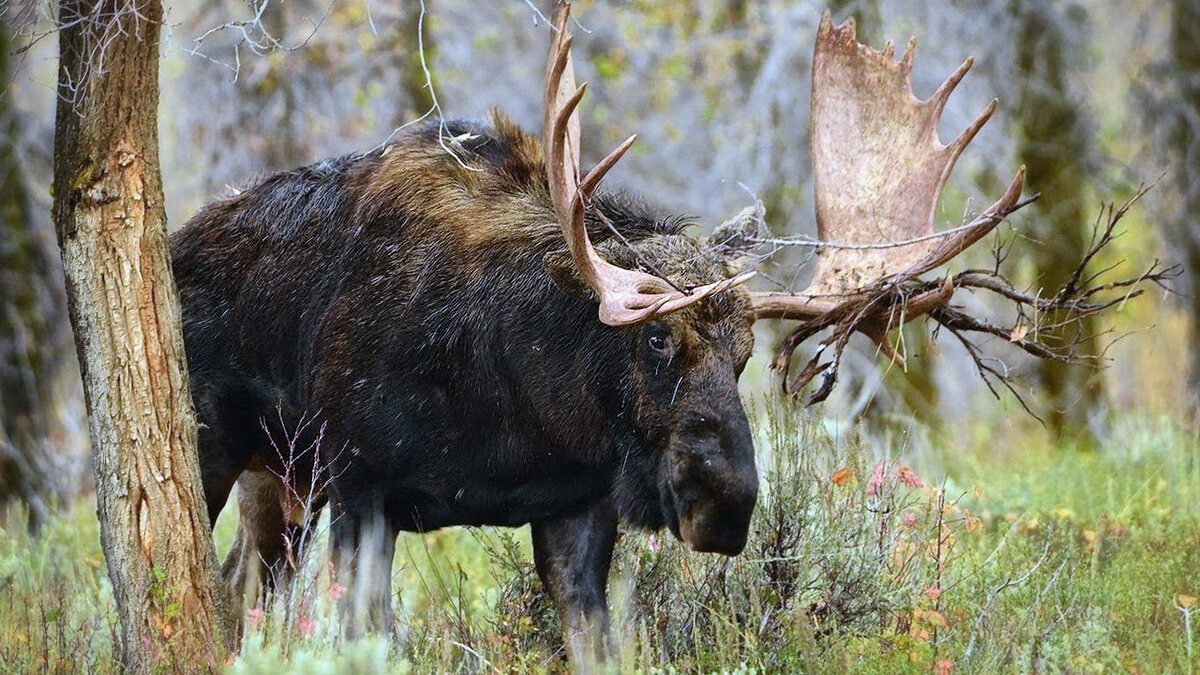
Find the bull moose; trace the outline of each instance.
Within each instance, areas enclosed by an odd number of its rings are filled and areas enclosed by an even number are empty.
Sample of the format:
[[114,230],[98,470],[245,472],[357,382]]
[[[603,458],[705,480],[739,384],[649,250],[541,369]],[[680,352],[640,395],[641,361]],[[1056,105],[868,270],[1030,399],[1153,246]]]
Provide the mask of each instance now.
[[[968,60],[926,101],[911,92],[912,45],[898,62],[890,44],[879,52],[858,43],[852,21],[835,27],[826,13],[816,38],[811,122],[818,231],[822,241],[840,243],[819,249],[813,284],[801,292],[748,292],[744,253],[756,240],[761,212],[750,208],[705,238],[687,234],[682,219],[663,215],[633,196],[601,189],[601,179],[633,142],[632,137],[586,172],[580,170],[579,105],[585,89],[574,84],[567,5],[559,3],[545,85],[543,138],[532,137],[498,112],[488,125],[446,121],[413,128],[386,147],[280,173],[203,209],[171,238],[172,265],[180,289],[192,392],[200,420],[200,459],[209,515],[215,520],[237,483],[242,519],[225,570],[238,592],[249,568],[258,565],[263,582],[285,578],[295,556],[281,543],[326,503],[332,510],[332,554],[350,589],[346,602],[363,610],[369,625],[388,626],[390,569],[397,533],[463,525],[531,526],[537,572],[561,614],[571,659],[605,651],[606,578],[619,524],[670,531],[696,550],[736,556],[745,545],[758,488],[752,434],[736,386],[753,348],[752,324],[759,319],[800,320],[778,350],[785,386],[793,391],[823,374],[815,399],[827,394],[837,368],[819,355],[838,354],[851,332],[864,333],[898,363],[887,331],[923,314],[952,329],[993,332],[1040,356],[1038,345],[950,306],[956,288],[990,288],[978,272],[929,280],[919,278],[978,241],[1019,205],[1024,173],[1019,171],[1000,199],[964,227],[934,234],[933,221],[939,194],[957,158],[994,110],[995,101],[949,145],[940,143],[936,130],[945,101],[972,63]],[[310,414],[323,428],[319,459],[329,478],[315,510],[298,515],[281,510],[284,486],[265,420],[293,426]],[[787,362],[798,344],[827,328],[826,347],[789,383]],[[1092,304],[1059,306],[1091,312]]]

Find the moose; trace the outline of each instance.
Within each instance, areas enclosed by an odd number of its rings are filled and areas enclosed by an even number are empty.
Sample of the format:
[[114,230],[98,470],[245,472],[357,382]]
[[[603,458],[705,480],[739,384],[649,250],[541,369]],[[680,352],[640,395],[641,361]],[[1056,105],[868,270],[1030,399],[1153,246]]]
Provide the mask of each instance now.
[[[237,595],[253,568],[264,584],[285,582],[297,555],[281,542],[330,507],[332,556],[350,591],[342,601],[362,612],[363,629],[390,626],[390,570],[397,533],[463,525],[531,526],[536,568],[562,619],[569,658],[584,663],[608,652],[606,581],[619,525],[667,530],[697,551],[736,555],[745,547],[758,489],[754,442],[736,385],[755,343],[750,327],[759,319],[800,321],[781,343],[776,363],[790,392],[823,375],[815,400],[832,387],[837,356],[852,332],[866,335],[895,363],[904,362],[888,331],[923,314],[954,330],[993,333],[1037,356],[1057,356],[1027,337],[985,322],[950,304],[956,288],[986,289],[1038,309],[1097,311],[1100,305],[1065,296],[1031,298],[980,272],[921,279],[980,239],[1018,207],[1025,175],[1018,171],[1001,198],[964,226],[936,234],[933,221],[940,192],[958,157],[995,109],[995,101],[950,144],[940,143],[936,128],[946,100],[972,64],[969,59],[925,101],[911,94],[912,45],[898,62],[890,45],[878,51],[859,44],[852,20],[837,26],[824,14],[815,42],[811,125],[819,239],[844,245],[819,249],[814,280],[804,291],[750,292],[745,262],[762,226],[762,208],[749,208],[704,238],[685,232],[686,219],[663,215],[636,197],[602,188],[601,180],[633,143],[633,136],[585,172],[581,169],[579,105],[585,89],[574,82],[567,4],[558,2],[545,84],[543,138],[532,137],[499,112],[488,124],[434,120],[383,147],[278,174],[205,207],[171,238],[171,255],[181,297],[191,386],[200,421],[199,453],[209,517],[216,520],[236,483],[241,514],[237,541],[223,568]],[[301,514],[282,507],[283,481],[269,426],[295,425],[308,414],[323,430],[317,458],[327,476],[315,508]],[[829,329],[818,355],[789,384],[787,363],[798,344]]]

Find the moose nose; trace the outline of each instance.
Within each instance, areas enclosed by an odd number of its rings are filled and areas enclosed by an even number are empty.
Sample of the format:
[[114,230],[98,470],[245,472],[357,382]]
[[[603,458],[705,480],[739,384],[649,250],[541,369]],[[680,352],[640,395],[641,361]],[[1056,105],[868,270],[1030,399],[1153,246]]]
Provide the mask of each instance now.
[[683,451],[674,487],[680,505],[679,534],[695,551],[736,555],[745,548],[752,511],[757,500],[758,482],[752,438],[744,415],[720,417],[706,412],[689,419],[687,437],[690,442]]
[[757,489],[756,483],[752,490],[744,491],[730,499],[714,499],[691,504],[684,512],[679,523],[680,535],[695,551],[719,553],[732,556],[740,553],[744,548],[748,538],[749,526],[756,499]]

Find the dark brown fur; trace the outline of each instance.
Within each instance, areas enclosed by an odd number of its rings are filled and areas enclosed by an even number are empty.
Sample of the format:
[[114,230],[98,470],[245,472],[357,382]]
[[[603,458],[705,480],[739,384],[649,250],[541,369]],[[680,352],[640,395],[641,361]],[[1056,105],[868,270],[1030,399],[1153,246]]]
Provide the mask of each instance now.
[[[396,532],[462,524],[533,525],[538,568],[563,613],[568,632],[583,631],[604,611],[604,579],[618,519],[647,528],[667,527],[697,548],[734,554],[743,547],[757,484],[750,433],[737,393],[737,379],[753,345],[745,292],[723,292],[677,313],[635,326],[614,328],[598,322],[594,296],[575,275],[550,203],[540,144],[498,115],[491,128],[447,122],[441,144],[436,123],[415,131],[382,151],[340,158],[279,175],[202,210],[171,241],[181,295],[194,397],[203,424],[200,451],[210,514],[215,519],[240,474],[273,466],[273,453],[262,420],[281,420],[285,428],[310,414],[326,429],[320,453],[330,472],[335,555],[348,573],[368,546],[385,570]],[[730,275],[730,251],[684,233],[685,220],[660,217],[633,198],[606,193],[589,206],[589,227],[601,255],[628,268],[649,260],[678,284],[695,286]],[[234,555],[252,555],[250,543],[276,537],[289,519],[259,517]],[[375,618],[386,622],[386,581],[362,592]],[[596,224],[594,210],[602,210],[637,252]],[[262,488],[261,502],[269,503],[280,490]],[[363,536],[371,528],[383,535],[372,545]]]

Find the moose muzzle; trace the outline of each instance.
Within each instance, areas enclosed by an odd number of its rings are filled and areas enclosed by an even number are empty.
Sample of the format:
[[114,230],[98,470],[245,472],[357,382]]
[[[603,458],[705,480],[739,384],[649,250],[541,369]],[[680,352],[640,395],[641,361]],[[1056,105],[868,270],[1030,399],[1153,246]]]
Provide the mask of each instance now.
[[754,447],[747,420],[739,404],[737,414],[723,420],[711,415],[698,415],[675,435],[669,472],[675,519],[673,531],[696,551],[736,555],[744,549],[758,490],[758,476],[754,461]]

